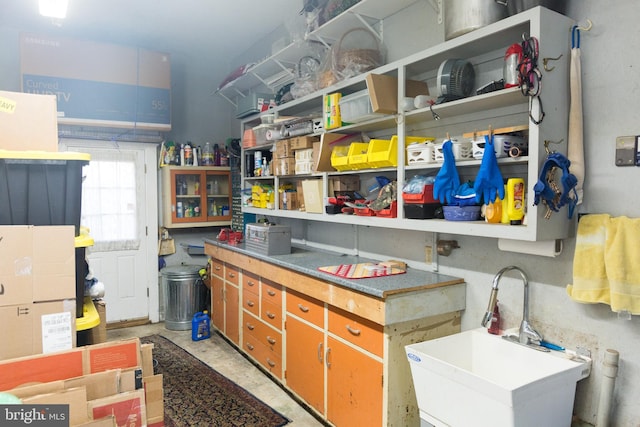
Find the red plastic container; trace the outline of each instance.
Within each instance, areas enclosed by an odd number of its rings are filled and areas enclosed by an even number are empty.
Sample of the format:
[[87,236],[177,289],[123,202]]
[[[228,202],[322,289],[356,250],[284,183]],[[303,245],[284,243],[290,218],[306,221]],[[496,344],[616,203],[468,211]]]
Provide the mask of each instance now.
[[439,203],[439,201],[433,197],[433,184],[425,185],[422,192],[414,194],[410,193],[403,193],[403,199],[405,204],[428,204]]

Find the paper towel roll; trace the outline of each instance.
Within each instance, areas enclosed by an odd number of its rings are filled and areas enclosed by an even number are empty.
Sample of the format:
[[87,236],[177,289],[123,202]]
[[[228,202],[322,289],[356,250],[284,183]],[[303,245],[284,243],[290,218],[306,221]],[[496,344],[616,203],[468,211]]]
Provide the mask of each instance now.
[[562,239],[541,241],[523,241],[508,239],[498,239],[498,247],[500,250],[534,255],[552,257],[557,257],[562,252],[563,244]]

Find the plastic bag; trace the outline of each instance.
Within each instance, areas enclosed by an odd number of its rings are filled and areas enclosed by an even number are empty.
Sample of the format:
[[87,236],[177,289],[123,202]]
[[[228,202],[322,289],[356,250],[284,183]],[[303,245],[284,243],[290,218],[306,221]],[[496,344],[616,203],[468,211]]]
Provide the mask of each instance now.
[[435,177],[433,176],[416,175],[407,182],[405,184],[402,191],[407,194],[419,194],[423,192],[425,186],[435,183]]

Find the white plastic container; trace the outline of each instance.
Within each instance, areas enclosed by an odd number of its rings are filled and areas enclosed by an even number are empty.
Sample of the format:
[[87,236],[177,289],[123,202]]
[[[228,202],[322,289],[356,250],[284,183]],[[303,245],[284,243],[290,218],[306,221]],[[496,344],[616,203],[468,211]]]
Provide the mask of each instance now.
[[425,143],[420,143],[412,144],[407,147],[407,160],[409,165],[413,165],[428,164],[435,162],[435,144],[431,142],[427,142]]
[[[525,153],[527,146],[526,140],[522,137],[510,135],[494,135],[494,148],[497,158],[507,157],[512,147],[518,147],[521,153]],[[482,159],[486,142],[484,137],[481,137],[471,140],[472,146],[472,155],[474,159]]]
[[345,96],[341,97],[339,102],[341,118],[343,123],[356,123],[361,122],[375,118],[377,114],[373,112],[368,91],[367,89]]
[[[463,141],[461,142],[453,140],[452,143],[452,149],[455,160],[463,160],[472,158],[472,145],[470,141]],[[442,163],[444,162],[444,156],[442,148],[444,142],[442,143],[435,144],[434,151],[434,156],[435,162]]]

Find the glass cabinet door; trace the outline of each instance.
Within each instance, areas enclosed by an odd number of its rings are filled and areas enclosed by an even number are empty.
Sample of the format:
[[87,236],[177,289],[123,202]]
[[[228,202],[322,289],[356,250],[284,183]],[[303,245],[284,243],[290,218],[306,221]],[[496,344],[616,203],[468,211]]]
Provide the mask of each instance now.
[[171,177],[172,195],[172,219],[176,222],[197,222],[203,220],[203,205],[202,173],[197,171],[172,171]]
[[205,184],[206,188],[206,213],[210,220],[217,220],[231,217],[231,186],[230,177],[228,173],[216,171],[207,171]]

